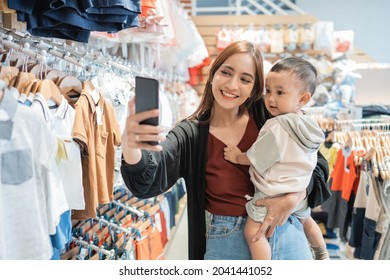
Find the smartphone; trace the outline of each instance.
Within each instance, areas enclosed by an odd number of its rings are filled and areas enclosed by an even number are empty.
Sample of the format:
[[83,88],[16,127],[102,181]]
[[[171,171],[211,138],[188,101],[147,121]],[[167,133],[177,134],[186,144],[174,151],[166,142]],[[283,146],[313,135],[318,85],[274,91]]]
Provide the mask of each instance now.
[[[135,108],[137,113],[154,109],[159,109],[159,81],[155,79],[139,76],[135,76]],[[155,117],[143,121],[141,124],[145,124],[157,126],[159,125],[159,117]],[[152,145],[157,145],[159,142],[147,142]]]

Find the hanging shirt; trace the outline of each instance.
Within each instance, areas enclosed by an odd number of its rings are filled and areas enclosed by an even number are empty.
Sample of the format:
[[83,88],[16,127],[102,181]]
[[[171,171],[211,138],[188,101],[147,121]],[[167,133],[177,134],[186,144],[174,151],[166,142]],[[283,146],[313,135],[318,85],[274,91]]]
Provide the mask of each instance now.
[[58,170],[68,205],[70,209],[74,209],[81,210],[85,208],[82,180],[82,173],[80,149],[79,145],[72,139],[72,133],[75,116],[75,110],[71,107],[66,99],[61,95],[61,103],[57,106],[49,106],[47,102],[41,94],[36,94],[32,108],[38,107],[42,112],[48,125],[56,136],[59,150],[63,153],[57,152],[56,162],[58,166]]
[[[69,206],[67,202],[64,188],[60,173],[59,168],[56,162],[56,157],[52,159],[50,171],[47,176],[43,179],[45,184],[52,186],[52,192],[49,194],[52,198],[53,205],[52,206],[52,210],[49,214],[52,220],[55,227],[50,229],[50,234],[56,234],[56,227],[60,221],[60,217],[65,211],[69,210]],[[40,93],[36,93],[34,99],[33,103],[30,108],[38,115],[40,115],[46,124],[47,128],[51,131],[54,136],[56,140],[56,156],[58,150],[58,142],[55,136],[54,127],[54,123],[52,120],[52,115],[49,109],[48,101],[46,101],[45,97]]]
[[56,139],[40,117],[23,105],[19,104],[10,91],[5,88],[3,97],[0,103],[0,113],[2,117],[0,121],[0,234],[0,259],[50,259],[53,253],[49,236],[51,228],[55,230],[55,225],[50,213],[55,212],[55,200],[51,195],[56,188],[49,184],[45,184],[44,178],[48,176],[56,151]]
[[116,119],[114,110],[111,104],[105,101],[105,98],[99,93],[99,99],[96,103],[91,94],[84,89],[75,105],[76,114],[73,129],[73,139],[81,146],[82,162],[82,168],[85,205],[85,210],[75,210],[71,218],[79,220],[96,217],[96,209],[99,204],[105,204],[110,202],[113,198],[115,157],[115,146],[120,146],[121,135],[119,125]]

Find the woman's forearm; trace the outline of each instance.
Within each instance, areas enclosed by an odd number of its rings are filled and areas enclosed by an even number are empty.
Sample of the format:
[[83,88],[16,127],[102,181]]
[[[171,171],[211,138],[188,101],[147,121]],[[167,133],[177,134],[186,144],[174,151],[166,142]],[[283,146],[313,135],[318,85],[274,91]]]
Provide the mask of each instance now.
[[129,164],[136,164],[140,161],[142,157],[142,153],[140,149],[136,149],[126,148],[123,147],[122,152],[124,160]]

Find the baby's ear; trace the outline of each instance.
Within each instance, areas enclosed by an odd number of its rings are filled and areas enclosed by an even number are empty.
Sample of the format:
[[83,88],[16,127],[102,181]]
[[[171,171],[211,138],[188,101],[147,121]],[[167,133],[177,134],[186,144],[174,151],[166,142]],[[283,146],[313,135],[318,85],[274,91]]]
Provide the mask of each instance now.
[[310,100],[312,96],[311,97],[311,93],[307,91],[308,92],[304,92],[301,97],[300,102],[302,105],[306,105]]

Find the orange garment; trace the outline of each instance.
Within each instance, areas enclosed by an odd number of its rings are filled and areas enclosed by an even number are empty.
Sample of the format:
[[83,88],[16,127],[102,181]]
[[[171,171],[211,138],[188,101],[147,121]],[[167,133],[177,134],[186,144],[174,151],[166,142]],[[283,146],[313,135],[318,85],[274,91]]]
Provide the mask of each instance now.
[[161,260],[165,259],[163,252],[163,248],[159,231],[153,226],[149,226],[142,234],[142,238],[135,241],[136,255],[136,260]]
[[[163,211],[161,210],[154,215],[153,216],[154,223],[155,223],[159,230],[161,239],[162,246],[163,246],[164,248],[168,241],[167,232],[165,215]],[[160,227],[157,226],[157,223],[161,224],[160,225]],[[157,221],[157,217],[159,217],[159,221]]]
[[[114,177],[115,151],[114,146],[120,146],[121,134],[114,110],[111,104],[105,101],[104,97],[101,95],[96,107],[90,92],[83,90],[75,105],[75,120],[73,130],[73,138],[80,146],[82,158],[82,167],[85,208],[84,210],[74,210],[72,218],[77,220],[81,220],[91,218],[96,218],[96,209],[99,204],[104,204],[108,203],[113,199]],[[101,117],[98,124],[98,106],[101,113]]]
[[353,151],[349,148],[342,147],[338,152],[335,165],[333,171],[331,175],[332,180],[331,191],[341,191],[341,196],[344,200],[349,201],[351,194],[354,193],[356,194],[357,188],[357,180],[359,179],[358,174],[359,174],[357,166],[355,165],[354,158],[355,155],[360,155],[361,153],[360,151],[354,150]]
[[210,64],[211,61],[209,56],[202,61],[202,63],[196,66],[189,68],[189,72],[190,78],[188,83],[192,86],[195,86],[200,84],[201,82],[202,84],[203,76],[202,69]]
[[141,6],[144,7],[152,8],[156,8],[156,1],[158,0],[141,0]]
[[157,13],[151,10],[153,9],[156,9],[156,0],[141,0],[141,16],[153,15]]
[[328,163],[329,169],[329,174],[332,174],[334,166],[336,162],[338,152],[341,147],[340,148],[340,144],[334,142],[330,148],[327,148],[325,144],[323,142],[320,146],[320,151],[323,156],[324,156]]

